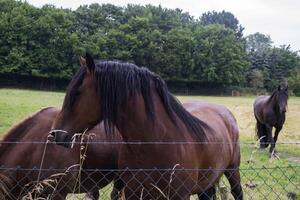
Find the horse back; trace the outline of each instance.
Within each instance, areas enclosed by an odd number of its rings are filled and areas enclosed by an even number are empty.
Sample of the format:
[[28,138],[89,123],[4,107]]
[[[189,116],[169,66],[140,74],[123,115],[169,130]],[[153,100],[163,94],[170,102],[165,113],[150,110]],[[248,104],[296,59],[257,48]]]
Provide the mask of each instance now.
[[262,110],[266,105],[270,96],[262,95],[260,96],[258,96],[255,100],[253,105],[254,111],[255,112],[257,111],[258,112]]
[[[231,112],[225,107],[220,105],[206,102],[202,101],[195,101],[189,102],[183,104],[184,107],[196,117],[201,120],[209,126],[209,129],[206,130],[207,142],[208,155],[216,155],[216,161],[220,155],[228,158],[223,160],[229,160],[233,163],[239,163],[240,151],[238,143],[239,137],[239,132],[237,123],[235,118]],[[211,153],[215,151],[221,154]],[[226,164],[224,163],[220,163],[221,165]]]
[[[224,106],[207,102],[203,101],[193,101],[191,102],[183,103],[183,106],[196,117],[206,123],[211,129],[211,130],[215,132],[214,134],[218,134],[218,133],[226,131],[227,132],[231,135],[233,141],[236,141],[238,138],[238,128],[236,120],[232,113]],[[224,132],[221,136],[221,137],[225,136]]]
[[31,141],[29,137],[30,137],[34,134],[27,134],[33,132],[30,130],[38,126],[41,127],[45,127],[45,119],[50,119],[55,117],[58,112],[59,111],[55,108],[51,107],[46,107],[48,108],[44,108],[37,112],[27,117],[21,121],[14,125],[4,134],[4,137],[2,141],[3,142],[0,146],[0,155],[3,155],[2,156],[7,152],[14,146],[17,145],[9,142],[20,142],[26,140]]

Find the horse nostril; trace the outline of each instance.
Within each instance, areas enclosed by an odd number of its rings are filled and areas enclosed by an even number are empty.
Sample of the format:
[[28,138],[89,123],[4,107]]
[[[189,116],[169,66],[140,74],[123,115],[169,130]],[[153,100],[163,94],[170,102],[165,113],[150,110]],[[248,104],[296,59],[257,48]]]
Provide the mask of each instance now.
[[48,134],[47,139],[48,142],[55,142],[56,136],[56,131],[55,130],[51,130]]
[[287,111],[286,108],[284,108],[280,111],[283,113],[285,113]]
[[52,130],[48,133],[47,141],[49,142],[52,142],[58,145],[65,146],[65,147],[69,147],[71,146],[70,144],[71,140],[70,136],[67,131],[63,130],[56,129]]

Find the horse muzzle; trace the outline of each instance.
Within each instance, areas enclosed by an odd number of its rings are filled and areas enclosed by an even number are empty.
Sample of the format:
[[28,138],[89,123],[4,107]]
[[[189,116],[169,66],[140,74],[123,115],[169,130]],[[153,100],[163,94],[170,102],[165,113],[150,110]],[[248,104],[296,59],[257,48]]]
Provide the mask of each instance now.
[[61,130],[51,130],[48,135],[47,139],[48,141],[67,148],[71,148],[71,142],[72,144],[71,137],[68,133],[67,131]]

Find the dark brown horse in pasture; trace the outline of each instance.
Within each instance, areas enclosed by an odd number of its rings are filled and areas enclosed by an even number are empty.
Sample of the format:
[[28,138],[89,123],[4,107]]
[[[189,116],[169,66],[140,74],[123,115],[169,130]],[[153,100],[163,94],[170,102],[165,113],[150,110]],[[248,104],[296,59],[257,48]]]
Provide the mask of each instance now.
[[[269,144],[271,145],[270,150],[270,155],[276,155],[275,149],[275,145],[278,138],[279,133],[281,130],[285,121],[285,115],[287,110],[288,92],[288,86],[282,89],[280,85],[277,90],[273,92],[271,96],[259,96],[255,99],[254,106],[254,115],[256,119],[257,136],[260,141],[260,148],[266,148]],[[275,127],[274,137],[272,137],[272,128]]]
[[203,102],[192,102],[182,105],[168,90],[164,82],[160,77],[143,67],[139,67],[133,64],[111,61],[94,61],[90,55],[86,53],[86,58],[81,58],[81,67],[68,86],[62,109],[53,124],[51,134],[59,143],[63,142],[66,147],[70,146],[68,142],[74,133],[82,131],[93,126],[103,119],[107,133],[113,133],[113,127],[116,126],[127,144],[122,146],[120,150],[118,166],[125,171],[119,176],[124,184],[124,192],[126,199],[153,199],[188,200],[192,194],[198,194],[200,200],[213,198],[215,192],[214,185],[224,173],[230,182],[232,193],[235,199],[243,199],[239,170],[240,155],[238,127],[235,119],[229,110],[222,106]]
[[[2,180],[2,191],[4,187],[8,194],[4,197],[0,197],[0,199],[20,199],[32,189],[27,184],[40,180],[51,179],[51,175],[59,173],[63,173],[71,166],[80,162],[80,149],[83,144],[75,144],[74,148],[66,150],[65,148],[51,143],[47,144],[46,150],[43,142],[47,140],[48,133],[51,128],[53,122],[60,110],[55,108],[45,108],[22,121],[11,129],[0,143],[0,183]],[[54,195],[50,198],[55,200],[65,199],[68,193],[88,193],[86,199],[99,199],[99,189],[109,184],[115,178],[116,174],[108,170],[104,171],[94,169],[116,169],[118,157],[119,145],[103,144],[97,145],[93,142],[116,142],[121,141],[121,136],[117,133],[113,136],[105,135],[103,125],[97,125],[88,132],[97,134],[91,139],[89,144],[85,140],[84,149],[86,157],[82,165],[83,169],[79,180],[78,168],[69,171],[66,175],[58,178],[59,182],[55,191],[45,189],[45,194],[41,193],[39,197],[46,197],[50,194]],[[116,186],[112,195],[112,199],[117,199],[118,191]],[[80,187],[75,188],[79,181]],[[43,159],[42,168],[40,165]]]

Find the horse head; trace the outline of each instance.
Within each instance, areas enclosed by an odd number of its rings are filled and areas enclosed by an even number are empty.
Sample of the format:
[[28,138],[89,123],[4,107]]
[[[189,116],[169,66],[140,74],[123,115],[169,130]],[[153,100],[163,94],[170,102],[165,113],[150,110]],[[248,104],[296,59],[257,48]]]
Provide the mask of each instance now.
[[277,109],[279,112],[280,113],[285,113],[287,110],[287,102],[289,94],[288,93],[288,86],[287,86],[283,88],[279,85],[276,92],[275,91],[276,105]]

